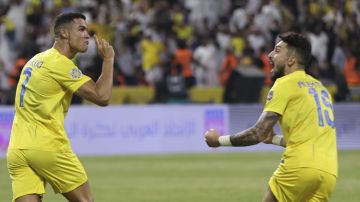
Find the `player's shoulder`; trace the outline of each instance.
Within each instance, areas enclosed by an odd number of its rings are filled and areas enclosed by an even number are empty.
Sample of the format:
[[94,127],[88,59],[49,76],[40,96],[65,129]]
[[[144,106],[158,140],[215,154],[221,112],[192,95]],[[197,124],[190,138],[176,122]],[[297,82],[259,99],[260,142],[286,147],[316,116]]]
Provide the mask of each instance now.
[[292,82],[294,81],[293,77],[289,77],[287,74],[286,76],[284,76],[280,78],[276,79],[276,81],[274,83],[273,87],[278,88],[287,86]]
[[310,75],[305,73],[304,71],[297,71],[287,75],[286,75],[276,80],[275,84],[290,85],[295,84],[293,85],[298,85],[298,82],[302,81],[313,82],[320,83],[321,85],[321,82]]
[[292,73],[279,78],[276,80],[272,88],[274,90],[286,91],[288,94],[291,93],[296,92],[297,86],[298,88],[298,83],[305,80],[306,75],[304,72],[298,71],[293,73]]
[[43,61],[47,64],[49,68],[58,68],[59,66],[63,68],[70,67],[74,67],[75,65],[72,60],[63,55],[55,49],[53,48],[51,48],[47,50],[41,53],[40,53],[39,57],[42,57]]
[[47,59],[59,60],[72,61],[69,59],[54,48],[51,48],[41,53],[40,54],[44,57],[49,58]]

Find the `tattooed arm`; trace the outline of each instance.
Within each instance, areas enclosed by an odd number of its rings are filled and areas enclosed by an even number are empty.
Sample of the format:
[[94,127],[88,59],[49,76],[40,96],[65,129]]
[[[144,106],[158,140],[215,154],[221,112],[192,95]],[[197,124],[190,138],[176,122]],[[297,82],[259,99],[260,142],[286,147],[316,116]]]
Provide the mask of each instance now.
[[224,140],[219,138],[219,136],[215,130],[210,130],[206,132],[205,137],[207,144],[211,147],[217,147],[222,145],[243,146],[248,146],[257,144],[261,142],[267,138],[269,134],[273,133],[272,129],[279,119],[280,115],[276,113],[272,112],[263,112],[254,126],[238,133],[231,135],[229,141],[225,140],[225,142],[220,142]]
[[258,120],[254,126],[248,129],[230,136],[230,140],[233,146],[248,146],[257,144],[261,142],[268,136],[279,119],[280,115],[276,113],[272,112],[263,112]]

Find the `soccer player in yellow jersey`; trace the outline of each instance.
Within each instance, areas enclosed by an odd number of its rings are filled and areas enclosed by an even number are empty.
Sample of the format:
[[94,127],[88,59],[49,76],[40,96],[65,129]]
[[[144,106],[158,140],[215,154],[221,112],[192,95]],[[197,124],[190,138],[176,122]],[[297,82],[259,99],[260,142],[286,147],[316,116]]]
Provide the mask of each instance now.
[[[279,145],[286,147],[279,165],[269,182],[269,188],[264,197],[263,202],[283,202],[328,201],[336,183],[337,173],[337,159],[336,136],[332,100],[327,90],[320,82],[304,72],[304,68],[309,64],[311,53],[311,45],[306,38],[296,33],[289,32],[279,35],[280,40],[276,45],[274,49],[268,56],[272,67],[272,76],[275,82],[269,93],[263,112],[253,127],[232,135],[219,136],[216,130],[211,129],[205,133],[206,142],[210,147],[229,146],[247,146],[257,144],[261,142]],[[283,137],[274,134],[273,127],[279,120]]]
[[110,100],[113,78],[114,50],[109,43],[94,36],[98,51],[103,60],[101,77],[95,82],[83,74],[71,60],[77,53],[86,51],[90,40],[85,16],[80,13],[65,13],[56,17],[54,25],[55,41],[53,47],[36,55],[27,62],[22,71],[16,92],[15,113],[7,156],[7,166],[12,181],[13,201],[20,202],[37,202],[42,200],[42,196],[45,192],[45,184],[49,183],[56,193],[61,193],[68,201],[77,202],[89,202],[93,200],[85,170],[71,148],[64,127],[64,120],[74,93],[100,106],[106,106]]

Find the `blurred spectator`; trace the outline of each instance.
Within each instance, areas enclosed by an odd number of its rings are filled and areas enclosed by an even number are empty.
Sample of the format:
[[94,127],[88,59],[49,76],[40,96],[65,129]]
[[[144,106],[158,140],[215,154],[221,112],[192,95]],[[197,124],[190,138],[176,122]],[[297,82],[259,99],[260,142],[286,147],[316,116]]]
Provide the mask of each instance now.
[[151,11],[150,10],[148,7],[148,1],[141,1],[134,5],[134,8],[131,14],[130,18],[138,22],[141,28],[141,30],[146,30],[151,22],[151,18],[149,16]]
[[351,50],[347,50],[346,53],[346,57],[344,69],[344,75],[348,86],[356,86],[360,85],[360,75],[359,60],[354,54]]
[[254,50],[256,56],[257,55],[260,53],[260,48],[265,46],[266,44],[266,40],[264,36],[265,35],[262,35],[260,30],[256,28],[253,28],[248,35],[247,39],[249,43],[248,45]]
[[6,80],[6,74],[4,62],[0,54],[0,104],[5,104],[7,99],[6,90],[8,90],[4,88],[4,87]]
[[[271,38],[271,31],[277,29],[277,25],[282,24],[282,18],[280,10],[280,8],[275,1],[268,0],[264,0],[259,8],[260,12],[256,14],[253,20],[253,25],[255,30],[259,30],[263,33],[263,37],[267,39]],[[257,52],[259,50],[253,49]]]
[[26,14],[26,7],[27,1],[23,0],[13,0],[15,1],[10,1],[10,7],[6,15],[7,15],[7,18],[14,24],[15,28],[15,45],[19,45],[23,42],[24,38],[26,22],[25,18]]
[[234,10],[229,23],[230,28],[232,32],[236,32],[236,31],[244,29],[247,24],[248,24],[248,20],[247,13],[245,9],[245,1],[240,1],[240,3],[236,5],[236,9]]
[[169,4],[168,1],[164,0],[157,0],[159,1],[154,1],[154,16],[153,22],[155,26],[156,30],[167,33],[170,32],[172,27],[171,12],[169,8]]
[[202,43],[195,51],[193,56],[195,64],[195,69],[196,85],[201,86],[216,86],[219,84],[218,77],[219,68],[215,65],[217,64],[216,58],[217,50],[214,44],[212,39],[208,37],[203,37],[203,39]]
[[243,58],[240,60],[241,62],[238,68],[234,69],[231,74],[226,85],[224,93],[224,103],[248,103],[259,102],[260,97],[260,93],[263,86],[265,76],[264,72],[259,69],[254,65],[253,60],[248,54],[245,54]]
[[187,102],[188,97],[186,83],[185,78],[182,72],[183,67],[181,63],[177,63],[172,69],[171,67],[171,71],[166,74],[165,77],[166,87],[167,93],[166,98],[167,102]]
[[172,63],[172,72],[177,72],[182,74],[184,78],[186,83],[186,87],[189,88],[195,85],[195,77],[193,76],[192,67],[192,51],[187,48],[186,43],[184,40],[178,40],[178,49],[175,51],[174,56]]
[[222,86],[226,86],[230,75],[233,70],[237,67],[238,63],[237,59],[232,49],[230,47],[226,49],[226,54],[222,62],[222,64],[220,72],[220,83]]
[[326,33],[324,32],[323,28],[323,24],[319,22],[315,25],[315,29],[314,32],[309,32],[308,37],[312,46],[312,55],[314,55],[318,62],[320,66],[324,66],[327,52],[328,44],[328,37]]
[[[225,84],[231,68],[235,66],[235,58],[251,57],[266,75],[264,85],[269,86],[272,82],[269,77],[271,67],[268,63],[267,57],[268,51],[263,48],[274,44],[279,33],[289,31],[299,32],[307,36],[311,42],[314,64],[308,67],[307,71],[317,76],[325,85],[337,85],[337,100],[349,100],[347,93],[347,84],[353,82],[357,76],[360,40],[360,1],[342,0],[250,0],[161,0],[157,1],[139,0],[111,0],[107,1],[91,0],[57,0],[51,1],[37,0],[0,1],[0,70],[0,88],[2,100],[6,100],[9,83],[7,75],[11,72],[17,60],[21,59],[20,55],[24,53],[33,55],[42,50],[49,48],[52,43],[51,34],[52,18],[61,12],[78,11],[86,15],[89,29],[112,43],[117,53],[115,75],[116,85],[145,85],[156,86],[160,83],[166,86],[166,78],[174,78],[181,74],[185,81],[187,92],[192,85],[217,87]],[[86,68],[82,71],[95,79],[99,74],[99,59],[94,49],[94,41],[90,40],[88,53],[78,55],[75,62]],[[250,46],[254,51],[249,54],[243,52]],[[187,44],[185,50],[182,44],[176,43],[179,39]],[[345,50],[351,51],[352,55],[345,57]],[[231,48],[233,55],[226,51]],[[237,74],[243,70],[236,70]]]
[[192,42],[193,41],[193,37],[194,31],[192,26],[190,26],[188,19],[187,12],[185,9],[180,6],[181,5],[176,4],[174,10],[175,8],[175,12],[172,17],[173,23],[172,31],[175,33],[177,38],[183,40],[188,44]]
[[196,32],[202,35],[207,34],[211,34],[208,32],[205,31],[207,30],[212,30],[216,25],[218,23],[219,17],[224,15],[229,11],[230,7],[230,0],[220,0],[222,1],[214,0],[205,0],[207,1],[199,0],[185,0],[185,4],[184,2],[185,7],[191,10],[189,18],[190,22],[191,25],[195,28]]
[[270,51],[266,49],[266,46],[263,46],[260,50],[259,58],[261,62],[261,65],[265,75],[264,85],[267,86],[271,86],[273,82],[271,78],[271,70],[272,68],[270,64],[268,56],[267,56]]
[[353,51],[349,50],[350,51],[346,51],[346,60],[344,70],[344,75],[347,85],[349,89],[349,94],[350,96],[348,100],[355,101],[360,101],[360,66],[359,57],[358,52]]
[[219,45],[221,50],[224,51],[229,48],[231,47],[231,36],[229,28],[226,24],[220,24],[218,27],[216,36],[216,40]]
[[121,82],[119,77],[115,80],[118,80],[120,84],[124,85],[128,85],[132,86],[133,85],[137,85],[138,83],[136,76],[137,71],[137,63],[136,65],[137,60],[135,52],[134,52],[128,44],[124,41],[123,45],[119,47],[116,48],[116,64],[117,62],[116,68],[120,73],[121,71],[122,78]]
[[15,48],[10,46],[14,38],[10,36],[13,35],[13,27],[11,27],[12,24],[5,19],[5,15],[7,11],[7,9],[5,8],[1,8],[0,11],[0,85],[1,103],[2,103],[6,102],[7,98],[6,92],[10,89],[9,88],[7,80],[7,76],[8,72],[10,72],[15,60],[15,55],[13,51],[11,51]]
[[8,75],[8,80],[7,78],[8,84],[8,86],[13,89],[15,89],[19,80],[21,72],[23,68],[27,61],[27,58],[23,57],[25,56],[21,56],[15,61],[15,65],[14,66]]
[[240,57],[242,54],[243,50],[246,46],[247,45],[246,41],[246,37],[245,39],[243,31],[240,31],[240,30],[232,34],[231,41],[231,45],[233,48],[234,54],[238,57]]
[[333,57],[332,55],[331,63],[334,67],[336,70],[337,74],[343,74],[343,70],[345,66],[346,58],[345,52],[343,46],[343,42],[339,40],[337,40],[336,43],[334,50]]
[[153,85],[161,80],[162,72],[162,71],[159,64],[161,51],[164,49],[163,45],[160,41],[156,40],[153,39],[152,35],[150,30],[147,30],[144,35],[144,37],[140,43],[140,45],[142,56],[142,67],[145,73],[145,77],[147,82],[152,85]]
[[[263,0],[251,0],[247,1],[243,1],[246,2],[246,10],[249,15],[255,14],[258,10],[261,5],[262,1]],[[242,2],[240,1],[242,0],[238,1],[238,2]]]

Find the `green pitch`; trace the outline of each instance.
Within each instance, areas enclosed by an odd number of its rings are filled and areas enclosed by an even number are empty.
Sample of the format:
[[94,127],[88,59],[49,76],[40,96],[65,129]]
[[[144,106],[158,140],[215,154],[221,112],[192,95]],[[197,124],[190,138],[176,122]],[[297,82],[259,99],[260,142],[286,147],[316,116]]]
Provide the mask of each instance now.
[[[265,153],[243,152],[235,153],[223,153],[215,152],[208,154],[165,155],[149,156],[127,156],[105,157],[85,157],[81,159],[89,175],[91,187],[95,197],[95,201],[104,202],[224,202],[258,202],[262,200],[263,194],[267,187],[267,181],[276,167],[281,155],[277,152]],[[340,171],[336,190],[332,198],[331,202],[360,202],[360,151],[339,151]],[[0,202],[6,202],[11,201],[10,179],[7,174],[5,160],[0,158]],[[55,195],[49,185],[43,202],[56,202],[65,201],[61,195]]]

